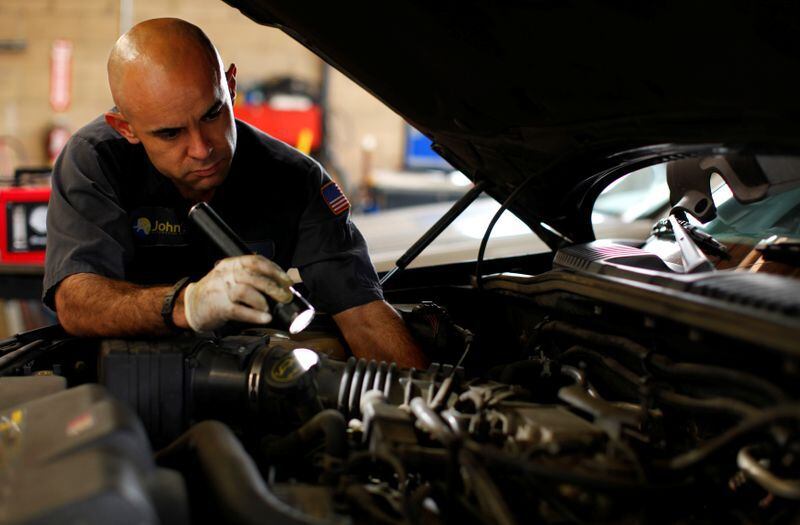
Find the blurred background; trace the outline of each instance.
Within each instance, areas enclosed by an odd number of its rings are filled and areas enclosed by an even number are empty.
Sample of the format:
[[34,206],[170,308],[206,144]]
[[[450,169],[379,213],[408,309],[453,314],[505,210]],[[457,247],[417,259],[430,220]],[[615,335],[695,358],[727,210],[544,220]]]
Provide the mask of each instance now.
[[[0,0],[0,154],[0,176],[9,177],[16,165],[47,165],[63,140],[62,133],[50,133],[55,128],[73,131],[113,105],[107,85],[105,65],[109,50],[121,32],[139,21],[153,17],[174,16],[188,20],[202,27],[217,46],[226,64],[237,63],[241,93],[237,100],[242,107],[266,102],[258,88],[271,88],[271,93],[306,94],[319,98],[326,69],[323,62],[278,30],[259,26],[222,2],[211,0]],[[304,124],[317,135],[310,137],[315,147],[326,139],[352,183],[357,183],[364,171],[361,147],[365,140],[372,149],[370,155],[373,163],[378,166],[397,167],[402,166],[406,134],[402,120],[357,86],[332,70],[327,76],[327,105],[329,129],[323,138],[314,122],[297,117],[285,119],[292,124]],[[244,117],[269,127],[269,115],[241,108]],[[278,107],[303,109],[302,102],[277,99]],[[301,136],[290,141],[298,146]]]

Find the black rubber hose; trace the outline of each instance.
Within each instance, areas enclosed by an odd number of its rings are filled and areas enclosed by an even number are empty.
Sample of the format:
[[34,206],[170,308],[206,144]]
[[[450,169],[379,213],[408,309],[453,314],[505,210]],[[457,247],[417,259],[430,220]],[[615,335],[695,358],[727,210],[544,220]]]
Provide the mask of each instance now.
[[647,348],[625,337],[600,333],[578,327],[562,321],[550,321],[543,324],[538,328],[544,332],[551,332],[569,335],[584,342],[621,350],[638,360],[646,364],[652,371],[671,378],[689,379],[705,381],[711,380],[726,385],[736,385],[758,393],[776,402],[783,402],[788,399],[785,393],[775,385],[761,378],[745,372],[717,366],[693,363],[674,363],[667,357],[651,353]]
[[333,409],[329,409],[318,413],[298,429],[284,437],[263,444],[262,451],[264,458],[268,464],[277,463],[303,455],[309,451],[311,447],[323,440],[325,448],[325,453],[331,457],[341,460],[346,458],[348,451],[346,432],[346,421],[341,413]]
[[60,324],[54,324],[19,333],[8,338],[0,340],[0,354],[4,355],[32,342],[40,340],[47,341],[53,341],[66,339],[70,337],[63,329]]
[[650,368],[670,378],[706,381],[710,379],[722,384],[738,385],[767,397],[776,402],[782,402],[788,399],[785,393],[773,384],[747,373],[721,367],[692,363],[674,363],[664,356],[652,356],[649,362]]
[[766,427],[782,422],[795,421],[800,421],[800,403],[790,403],[765,409],[749,417],[725,432],[705,442],[685,453],[664,461],[656,462],[658,466],[673,470],[683,470],[697,465],[712,456],[731,446],[738,445],[740,441],[754,432],[762,430]]
[[637,398],[641,397],[642,378],[634,372],[615,360],[592,350],[576,345],[561,353],[559,356],[559,361],[570,361],[574,358],[588,358],[592,361],[600,364],[611,373],[606,379],[607,385],[611,387],[618,393],[633,398]]
[[361,399],[366,392],[373,389],[381,390],[388,399],[394,386],[398,368],[396,363],[378,362],[373,360],[359,359],[351,357],[344,366],[340,375],[341,379],[338,380],[337,408],[348,418],[361,417],[360,404]]
[[490,371],[490,376],[497,381],[506,384],[518,384],[530,382],[531,378],[540,377],[544,361],[540,359],[536,358],[530,360],[514,362],[510,364],[496,367]]
[[619,348],[634,356],[640,360],[646,358],[649,352],[646,348],[625,337],[605,334],[578,327],[566,322],[560,321],[549,321],[542,324],[537,328],[543,332],[550,332],[566,334],[586,342],[594,343],[599,345]]
[[470,485],[472,490],[476,497],[478,505],[487,521],[499,525],[515,525],[517,522],[507,504],[504,496],[485,467],[467,450],[462,449],[459,454],[459,461],[461,473],[466,485]]
[[540,464],[534,461],[522,460],[519,456],[469,440],[463,446],[488,466],[505,468],[513,472],[519,472],[555,483],[565,483],[589,487],[605,491],[621,491],[628,492],[636,490],[653,490],[657,487],[642,483],[631,476],[615,476],[598,473],[583,472],[576,469],[565,468],[551,464]]
[[706,413],[713,414],[726,413],[740,418],[744,418],[757,413],[760,409],[732,398],[717,397],[701,398],[694,398],[673,392],[665,391],[657,391],[656,396],[662,403],[675,409],[681,409],[687,412],[696,413]]
[[[394,474],[393,481],[401,495],[401,501],[402,513],[407,516],[411,512],[409,507],[407,475],[403,462],[396,455],[385,452],[374,452],[362,451],[352,454],[347,460],[343,472],[347,480],[345,492],[353,501],[355,505],[371,511],[375,509],[366,509],[370,505],[362,499],[364,495],[362,484],[357,480],[361,475],[361,469],[365,467],[371,476],[375,474],[377,463],[390,467]],[[381,523],[380,513],[373,516],[375,523]]]
[[325,452],[331,456],[341,459],[346,457],[348,450],[346,434],[346,422],[343,415],[336,410],[330,409],[316,414],[313,418],[296,431],[299,438],[306,443],[312,442],[317,439],[324,437],[325,443]]
[[21,347],[8,353],[0,358],[0,371],[4,371],[13,367],[27,360],[27,356],[33,352],[37,348],[46,342],[43,340],[37,340],[24,345]]
[[37,340],[24,345],[17,349],[11,351],[0,357],[0,376],[3,376],[24,364],[37,358],[44,353],[50,352],[61,346],[65,341],[59,340],[51,342],[44,340]]
[[[756,407],[731,398],[722,397],[694,398],[673,392],[654,389],[653,394],[662,404],[691,413],[726,414],[744,418],[751,415],[757,411]],[[621,389],[626,392],[640,389],[644,384],[641,378],[632,371],[617,361],[592,350],[576,345],[562,353],[560,357],[565,360],[577,356],[591,359],[601,364],[620,378],[628,385],[628,389]]]
[[319,525],[333,523],[333,520],[324,520],[311,517],[288,505],[271,492],[260,475],[256,466],[239,441],[227,426],[217,421],[205,421],[195,425],[171,444],[156,454],[156,461],[162,466],[182,471],[188,481],[199,482],[208,489],[209,495],[225,522],[236,525],[262,525],[266,523],[273,525]]

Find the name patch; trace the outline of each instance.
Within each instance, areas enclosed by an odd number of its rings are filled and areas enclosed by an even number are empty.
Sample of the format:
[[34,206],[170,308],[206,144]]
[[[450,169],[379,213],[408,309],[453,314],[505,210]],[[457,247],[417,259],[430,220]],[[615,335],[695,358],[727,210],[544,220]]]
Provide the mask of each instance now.
[[147,245],[186,245],[186,226],[184,222],[178,219],[177,215],[173,209],[161,207],[142,207],[134,211],[131,216],[133,234],[138,244]]

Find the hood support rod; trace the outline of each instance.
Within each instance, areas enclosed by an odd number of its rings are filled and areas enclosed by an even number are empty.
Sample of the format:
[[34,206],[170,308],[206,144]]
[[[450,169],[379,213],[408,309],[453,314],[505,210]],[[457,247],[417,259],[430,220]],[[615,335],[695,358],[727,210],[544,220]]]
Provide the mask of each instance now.
[[385,274],[380,280],[382,287],[393,276],[398,272],[404,269],[426,248],[471,204],[480,196],[488,185],[488,181],[484,180],[478,182],[466,193],[432,226],[396,261],[394,268]]

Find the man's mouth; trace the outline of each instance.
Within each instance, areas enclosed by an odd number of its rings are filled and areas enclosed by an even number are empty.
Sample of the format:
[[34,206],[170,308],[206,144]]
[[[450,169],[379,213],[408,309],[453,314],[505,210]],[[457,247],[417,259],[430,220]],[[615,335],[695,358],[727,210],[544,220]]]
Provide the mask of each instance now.
[[221,166],[222,160],[220,160],[206,168],[191,171],[190,174],[202,177],[206,177],[214,174],[218,169]]

